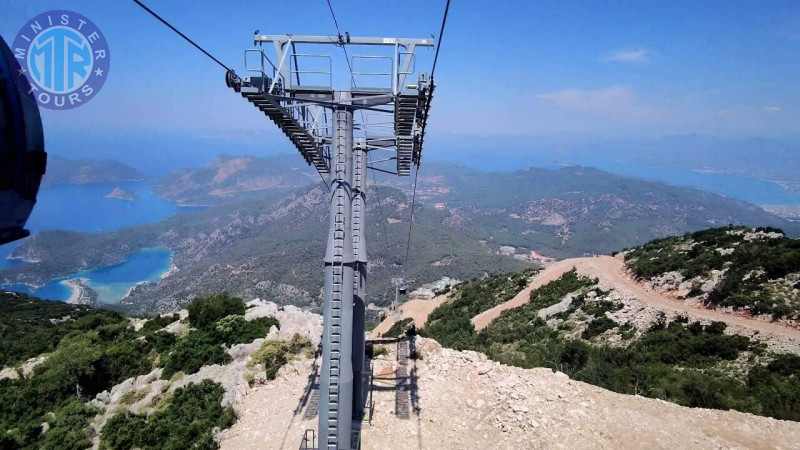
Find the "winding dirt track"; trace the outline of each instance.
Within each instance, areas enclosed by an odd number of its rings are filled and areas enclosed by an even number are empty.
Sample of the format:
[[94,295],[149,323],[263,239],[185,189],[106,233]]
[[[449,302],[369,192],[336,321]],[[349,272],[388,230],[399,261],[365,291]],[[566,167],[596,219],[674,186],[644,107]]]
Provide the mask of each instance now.
[[[417,328],[422,328],[425,324],[430,313],[448,299],[448,295],[442,295],[429,300],[411,300],[399,306],[399,317],[401,320],[409,317],[413,319],[414,323]],[[376,337],[388,331],[394,323],[394,316],[390,313],[376,328],[371,331],[371,336]]]
[[624,263],[622,259],[608,256],[577,258],[560,261],[546,268],[537,275],[528,287],[506,302],[473,317],[471,321],[478,331],[485,328],[504,311],[521,306],[528,302],[531,291],[559,278],[574,267],[580,273],[603,278],[612,283],[618,289],[626,291],[641,301],[661,309],[684,313],[693,317],[723,322],[761,332],[772,333],[800,341],[800,330],[781,324],[727,313],[719,311],[693,307],[645,289],[638,283],[627,276],[623,270]]

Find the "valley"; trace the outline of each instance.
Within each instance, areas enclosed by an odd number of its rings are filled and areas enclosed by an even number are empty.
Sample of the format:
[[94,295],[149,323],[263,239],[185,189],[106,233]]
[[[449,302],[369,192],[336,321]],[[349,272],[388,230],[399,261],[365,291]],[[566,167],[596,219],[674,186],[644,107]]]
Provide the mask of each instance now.
[[[709,193],[614,175],[590,168],[572,167],[554,170],[532,168],[510,173],[490,173],[434,161],[428,163],[419,180],[414,240],[408,268],[398,256],[404,254],[409,212],[410,181],[377,177],[379,191],[373,186],[368,193],[368,232],[372,302],[385,307],[389,279],[403,273],[412,285],[421,285],[448,275],[464,280],[485,273],[536,267],[542,261],[597,254],[607,254],[657,238],[730,223],[778,226],[795,236],[800,226],[748,204]],[[0,283],[38,286],[74,273],[122,263],[132,254],[146,247],[161,247],[172,251],[174,269],[164,278],[139,285],[125,297],[122,306],[133,311],[169,311],[184,306],[193,296],[225,291],[245,297],[263,297],[278,302],[317,307],[321,283],[318,261],[323,249],[327,215],[324,188],[315,187],[313,173],[289,156],[263,158],[222,156],[198,169],[180,171],[162,178],[153,188],[173,201],[185,204],[212,204],[206,208],[180,212],[162,220],[98,233],[42,231],[13,249],[12,257],[38,262],[0,269]],[[147,196],[140,194],[135,206]]]

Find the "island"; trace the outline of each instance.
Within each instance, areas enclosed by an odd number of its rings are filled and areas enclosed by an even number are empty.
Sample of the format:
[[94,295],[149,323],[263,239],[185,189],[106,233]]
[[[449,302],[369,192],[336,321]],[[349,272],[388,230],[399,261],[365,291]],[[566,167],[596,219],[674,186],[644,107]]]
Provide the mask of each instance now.
[[105,198],[117,199],[129,201],[134,201],[138,199],[137,195],[130,191],[125,190],[119,187],[117,187],[107,194],[106,194]]

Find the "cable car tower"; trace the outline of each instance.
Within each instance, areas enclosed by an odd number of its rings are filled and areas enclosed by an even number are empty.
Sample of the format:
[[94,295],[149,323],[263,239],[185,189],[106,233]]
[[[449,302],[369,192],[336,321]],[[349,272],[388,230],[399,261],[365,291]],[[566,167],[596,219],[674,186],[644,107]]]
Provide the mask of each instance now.
[[[364,309],[366,292],[367,258],[365,235],[367,170],[372,169],[407,177],[413,164],[419,166],[428,114],[434,89],[433,80],[424,72],[417,73],[412,83],[416,48],[434,46],[433,38],[418,39],[336,36],[267,35],[255,32],[254,43],[260,48],[245,50],[245,70],[251,75],[242,79],[230,70],[226,74],[226,84],[265,114],[285,134],[308,164],[314,166],[330,188],[330,225],[324,262],[324,286],[322,356],[318,434],[319,448],[334,450],[360,448],[360,423],[364,413],[365,339]],[[348,59],[351,85],[349,90],[336,90],[333,86],[334,71],[331,55],[323,53],[298,53],[299,45],[369,48],[373,54],[355,55]],[[395,162],[391,170],[368,166],[368,152],[392,151],[391,157],[371,162]],[[272,52],[263,50],[265,44],[272,47]]]

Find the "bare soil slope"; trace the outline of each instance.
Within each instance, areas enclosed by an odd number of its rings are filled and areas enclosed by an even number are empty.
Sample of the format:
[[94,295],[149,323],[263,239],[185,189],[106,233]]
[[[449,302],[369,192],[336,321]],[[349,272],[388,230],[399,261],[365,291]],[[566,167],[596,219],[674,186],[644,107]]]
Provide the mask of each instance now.
[[[416,327],[421,328],[424,326],[431,312],[443,303],[449,298],[447,295],[441,295],[429,300],[411,300],[401,305],[398,309],[399,320],[407,318],[412,318]],[[372,336],[378,336],[388,331],[395,322],[394,315],[390,313],[371,333]]]

